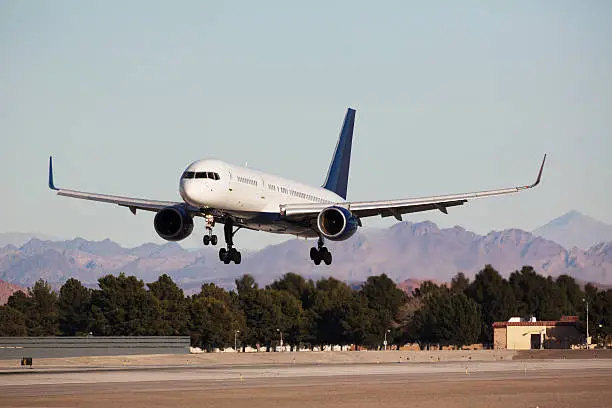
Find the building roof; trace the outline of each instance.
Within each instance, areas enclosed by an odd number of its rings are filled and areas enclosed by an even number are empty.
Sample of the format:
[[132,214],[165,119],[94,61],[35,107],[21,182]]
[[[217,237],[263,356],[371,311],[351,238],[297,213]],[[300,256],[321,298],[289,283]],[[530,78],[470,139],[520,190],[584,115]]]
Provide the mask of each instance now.
[[493,325],[494,328],[502,327],[515,326],[528,326],[532,327],[537,326],[555,327],[556,326],[574,326],[578,323],[575,321],[538,321],[532,322],[529,321],[525,322],[494,322]]
[[526,327],[541,326],[551,327],[560,326],[575,326],[578,322],[578,316],[568,316],[562,315],[559,321],[516,321],[494,322],[493,325],[494,328],[513,326],[528,326]]

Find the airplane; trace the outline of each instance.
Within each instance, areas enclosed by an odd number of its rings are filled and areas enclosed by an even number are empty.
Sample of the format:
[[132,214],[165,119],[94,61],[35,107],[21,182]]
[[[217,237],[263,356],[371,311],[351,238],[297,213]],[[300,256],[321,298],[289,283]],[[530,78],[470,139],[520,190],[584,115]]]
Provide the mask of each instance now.
[[310,258],[316,265],[332,263],[332,255],[325,245],[325,240],[340,241],[349,239],[362,225],[362,218],[375,216],[392,217],[402,222],[402,214],[433,210],[448,214],[448,208],[462,205],[472,199],[509,194],[532,188],[540,183],[546,158],[544,154],[535,183],[528,185],[469,193],[377,201],[346,201],[352,142],[356,110],[348,108],[324,183],[320,188],[245,167],[233,165],[217,159],[198,160],[188,165],[180,177],[179,190],[182,201],[160,201],[85,192],[55,187],[53,175],[53,157],[49,158],[48,187],[61,196],[115,204],[128,208],[135,216],[137,209],[155,212],[153,226],[160,237],[169,241],[180,241],[189,236],[194,229],[194,217],[203,217],[207,233],[203,237],[203,245],[217,245],[219,239],[212,232],[217,223],[223,224],[225,244],[219,251],[219,259],[225,264],[241,264],[241,254],[234,246],[233,237],[242,228],[280,234],[289,234],[305,238],[318,238],[317,246],[310,249]]

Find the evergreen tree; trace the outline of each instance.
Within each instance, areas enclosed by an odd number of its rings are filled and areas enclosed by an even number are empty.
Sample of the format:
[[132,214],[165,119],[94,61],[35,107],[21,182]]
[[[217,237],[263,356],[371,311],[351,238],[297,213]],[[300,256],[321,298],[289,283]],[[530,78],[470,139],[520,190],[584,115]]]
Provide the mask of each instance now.
[[493,333],[492,324],[497,321],[506,321],[511,317],[517,315],[515,295],[509,283],[490,265],[486,265],[483,270],[477,273],[474,279],[467,289],[466,293],[470,299],[480,306],[481,316],[481,320],[480,341],[484,343],[491,343],[493,340]]
[[17,336],[26,336],[28,332],[25,317],[20,311],[8,305],[2,305],[0,308],[0,337]]
[[145,289],[144,282],[133,276],[127,276],[122,273],[118,276],[106,275],[98,280],[100,289],[92,292],[92,302],[93,330],[96,335],[132,336],[137,335],[151,335],[157,331],[155,326],[161,315],[160,301]]
[[246,330],[244,317],[238,303],[237,297],[212,283],[202,285],[200,293],[190,297],[189,304],[190,317],[189,322],[189,328],[192,344],[206,349],[219,348],[230,346],[234,348],[234,336],[238,330],[243,338]]
[[[393,338],[397,334],[395,329],[398,325],[396,321],[400,308],[406,301],[406,294],[385,274],[369,277],[362,287],[361,292],[369,311],[363,310],[361,314],[369,314],[369,327],[365,334],[364,341],[368,344],[380,344],[385,332],[392,329],[391,333],[387,337],[388,342],[392,342]],[[353,308],[356,309],[357,305]]]
[[26,317],[26,323],[28,326],[28,336],[53,336],[59,334],[57,303],[57,295],[46,281],[39,279],[29,291],[28,295],[32,302],[32,305]]
[[515,271],[510,275],[509,282],[514,291],[519,316],[527,317],[534,316],[539,320],[556,320],[560,318],[561,314],[560,310],[555,306],[560,296],[559,289],[555,284],[551,277],[546,278],[536,273],[534,269],[530,266],[525,266],[519,271]]
[[559,275],[556,280],[555,283],[559,290],[558,292],[558,296],[555,300],[555,305],[556,307],[562,315],[577,315],[581,307],[583,297],[584,299],[584,294],[579,285],[578,285],[573,277],[566,275]]
[[60,289],[58,300],[59,328],[61,334],[70,336],[75,335],[88,334],[91,320],[90,309],[91,311],[91,291],[83,286],[77,279],[69,278]]
[[442,286],[435,290],[431,290],[422,298],[423,307],[416,312],[413,321],[413,330],[418,340],[425,343],[462,346],[475,343],[480,335],[481,327],[481,317],[478,305],[464,294],[453,291]]
[[187,335],[189,318],[188,307],[183,291],[166,273],[159,277],[157,281],[147,284],[151,295],[155,297],[159,303],[160,311],[159,319],[155,325],[156,329],[154,334],[167,336],[172,335]]
[[[315,300],[313,308],[314,315],[315,341],[319,345],[332,344],[338,344],[342,345],[351,344],[354,339],[354,330],[355,316],[358,315],[355,310],[356,300],[354,291],[345,283],[331,277],[317,281],[316,285]],[[366,318],[361,323],[367,327],[371,322]]]
[[451,290],[452,290],[457,293],[466,293],[470,285],[470,282],[463,272],[458,272],[451,280]]

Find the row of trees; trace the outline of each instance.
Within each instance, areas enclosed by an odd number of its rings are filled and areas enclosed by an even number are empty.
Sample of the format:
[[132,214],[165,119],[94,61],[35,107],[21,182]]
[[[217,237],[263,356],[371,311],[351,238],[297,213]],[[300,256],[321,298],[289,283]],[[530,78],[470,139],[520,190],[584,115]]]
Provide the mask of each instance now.
[[524,267],[505,279],[488,264],[471,282],[463,273],[456,274],[449,286],[426,282],[408,296],[385,275],[373,276],[357,288],[330,277],[313,282],[291,272],[261,289],[251,275],[245,275],[236,280],[236,289],[228,291],[211,283],[203,284],[199,293],[188,297],[168,275],[161,275],[157,281],[146,284],[132,275],[106,276],[99,279],[97,289],[86,288],[77,279],[69,279],[56,294],[45,281],[39,281],[25,294],[19,291],[10,297],[7,304],[0,307],[0,336],[97,335],[190,335],[192,345],[207,348],[233,346],[235,332],[239,331],[239,344],[269,346],[277,344],[281,330],[286,343],[291,345],[356,344],[371,347],[379,347],[385,332],[389,341],[397,343],[411,342],[460,345],[492,342],[492,322],[505,321],[512,316],[535,316],[540,320],[557,320],[562,315],[580,315],[583,321],[588,299],[591,333],[597,336],[609,336],[612,319],[612,290],[598,290],[594,285],[586,285],[583,290],[573,278],[564,275],[555,279],[539,275],[530,267]]

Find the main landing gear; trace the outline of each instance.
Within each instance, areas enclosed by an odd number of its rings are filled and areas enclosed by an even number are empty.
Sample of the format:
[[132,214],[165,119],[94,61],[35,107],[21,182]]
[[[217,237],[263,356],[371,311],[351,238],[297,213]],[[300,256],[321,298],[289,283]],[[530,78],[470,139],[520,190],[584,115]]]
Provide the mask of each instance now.
[[310,257],[312,261],[313,261],[315,265],[320,265],[322,260],[326,265],[330,265],[332,262],[332,255],[329,251],[324,245],[324,241],[322,237],[319,238],[316,249],[315,247],[311,248],[310,253]]
[[219,258],[224,264],[228,264],[233,261],[236,265],[241,263],[241,253],[233,247],[233,235],[241,228],[239,227],[234,231],[233,227],[234,225],[233,221],[230,217],[225,221],[224,228],[224,234],[227,248],[221,248],[219,251]]
[[212,215],[206,215],[205,218],[207,234],[203,236],[203,244],[206,246],[210,244],[214,246],[218,244],[218,240],[217,236],[213,234],[213,228],[215,224],[214,216]]

